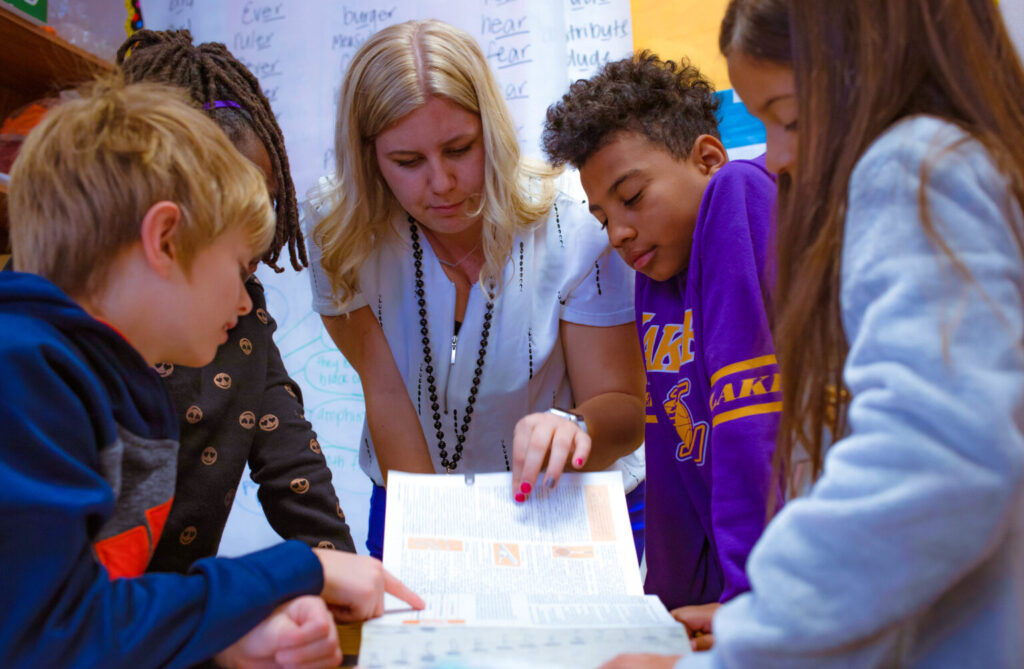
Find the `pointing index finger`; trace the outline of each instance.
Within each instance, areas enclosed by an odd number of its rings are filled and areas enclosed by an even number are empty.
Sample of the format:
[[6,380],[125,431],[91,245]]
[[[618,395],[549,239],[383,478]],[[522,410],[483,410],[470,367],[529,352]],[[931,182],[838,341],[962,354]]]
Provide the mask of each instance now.
[[398,579],[386,570],[382,570],[385,581],[385,591],[395,596],[409,604],[416,610],[421,610],[425,608],[425,603],[422,598],[410,589]]

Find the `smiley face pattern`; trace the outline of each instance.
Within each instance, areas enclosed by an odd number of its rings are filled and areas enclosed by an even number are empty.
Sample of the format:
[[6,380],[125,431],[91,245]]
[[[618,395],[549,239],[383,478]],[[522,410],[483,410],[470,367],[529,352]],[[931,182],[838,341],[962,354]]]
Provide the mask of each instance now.
[[325,546],[355,552],[350,532],[331,482],[331,475],[312,427],[303,417],[300,388],[287,375],[272,336],[277,325],[266,310],[263,289],[253,280],[246,284],[254,309],[240,320],[211,363],[200,369],[160,364],[156,367],[171,395],[178,413],[181,435],[175,499],[163,533],[148,570],[185,572],[196,560],[216,554],[238,484],[247,462],[259,486],[258,497],[272,527],[283,537],[298,539],[312,546]]

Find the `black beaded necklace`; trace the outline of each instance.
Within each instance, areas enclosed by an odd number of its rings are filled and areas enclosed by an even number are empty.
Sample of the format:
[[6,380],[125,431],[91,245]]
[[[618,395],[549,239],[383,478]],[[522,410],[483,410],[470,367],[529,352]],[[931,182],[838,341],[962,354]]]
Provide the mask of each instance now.
[[472,383],[461,425],[457,426],[456,435],[457,442],[451,460],[448,459],[447,446],[442,425],[430,345],[423,274],[423,255],[416,222],[414,218],[409,216],[410,229],[415,269],[415,291],[417,299],[420,329],[427,380],[427,385],[441,462],[447,473],[452,473],[456,468],[461,456],[477,398],[481,379],[493,313],[494,302],[489,296],[482,326],[480,346]]

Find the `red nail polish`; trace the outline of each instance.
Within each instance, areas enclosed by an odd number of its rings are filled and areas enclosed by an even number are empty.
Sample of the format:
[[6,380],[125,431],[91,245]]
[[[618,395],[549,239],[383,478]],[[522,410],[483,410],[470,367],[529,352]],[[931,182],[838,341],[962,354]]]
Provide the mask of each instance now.
[[522,493],[516,493],[515,497],[515,501],[519,503],[521,503],[525,502],[526,498],[526,496]]
[[575,465],[578,467],[583,465],[583,459],[581,458],[577,458],[575,461]]
[[529,482],[523,482],[521,485],[521,489],[522,493],[527,494],[531,493],[532,487]]

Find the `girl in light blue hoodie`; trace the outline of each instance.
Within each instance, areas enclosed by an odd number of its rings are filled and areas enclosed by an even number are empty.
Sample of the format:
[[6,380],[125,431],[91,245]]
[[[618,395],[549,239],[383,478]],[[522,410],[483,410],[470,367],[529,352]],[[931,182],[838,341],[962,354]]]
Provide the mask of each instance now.
[[[1024,667],[1024,253],[1024,72],[993,0],[851,0],[825,3],[820,0],[733,0],[722,42],[733,83],[750,110],[766,123],[769,159],[781,174],[776,344],[783,380],[784,404],[775,463],[778,474],[789,474],[797,453],[808,453],[816,483],[774,517],[746,563],[751,590],[719,608],[712,621],[688,623],[714,632],[712,650],[681,658],[628,655],[608,666],[694,667]],[[759,58],[747,39],[766,26],[763,11],[785,12],[788,3],[792,66]],[[826,434],[844,435],[823,456]]]

